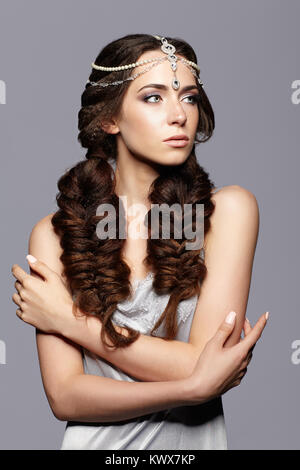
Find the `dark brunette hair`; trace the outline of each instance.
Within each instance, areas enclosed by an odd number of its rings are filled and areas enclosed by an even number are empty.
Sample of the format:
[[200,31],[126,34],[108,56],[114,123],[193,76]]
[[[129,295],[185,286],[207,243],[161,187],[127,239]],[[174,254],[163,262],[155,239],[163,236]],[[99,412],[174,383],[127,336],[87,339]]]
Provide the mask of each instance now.
[[[108,159],[117,159],[116,136],[103,131],[101,124],[120,112],[123,97],[131,81],[125,81],[122,85],[102,87],[87,83],[81,97],[81,108],[78,114],[79,142],[87,149],[86,158],[67,171],[58,181],[59,192],[56,197],[59,208],[52,218],[53,227],[60,240],[63,252],[60,258],[64,266],[64,276],[74,296],[74,305],[85,315],[95,314],[102,320],[101,340],[109,347],[126,347],[137,339],[141,333],[130,328],[127,335],[121,335],[114,328],[112,317],[118,303],[131,297],[130,268],[122,257],[122,249],[126,239],[118,238],[118,228],[116,238],[99,239],[96,233],[96,225],[104,216],[96,216],[97,206],[108,203],[115,207],[117,228],[119,217],[125,217],[119,209],[119,198],[115,193],[115,182],[114,173]],[[147,255],[143,263],[154,273],[153,288],[157,294],[170,293],[170,299],[164,311],[152,330],[151,335],[165,320],[165,339],[175,339],[177,332],[177,307],[180,301],[200,293],[200,287],[207,270],[198,250],[188,250],[184,247],[189,240],[183,238],[155,239],[147,237]],[[185,204],[191,204],[195,215],[196,204],[204,204],[204,235],[210,229],[210,219],[214,206],[211,196],[214,186],[207,172],[198,164],[195,153],[195,144],[207,141],[212,135],[214,128],[214,112],[204,90],[198,83],[200,97],[198,103],[199,119],[195,142],[187,160],[181,165],[163,166],[161,172],[151,185],[148,197],[151,204],[180,204],[183,210]],[[160,50],[160,42],[149,34],[132,34],[113,41],[103,48],[94,63],[109,66],[117,66],[135,62],[145,51]],[[181,39],[166,37],[176,48],[176,53],[197,64],[196,54],[191,46]],[[93,69],[88,80],[98,81],[105,77],[110,81],[121,80],[130,76],[130,69],[116,72],[106,72]],[[151,209],[146,216],[151,230]],[[106,333],[114,346],[106,342]]]

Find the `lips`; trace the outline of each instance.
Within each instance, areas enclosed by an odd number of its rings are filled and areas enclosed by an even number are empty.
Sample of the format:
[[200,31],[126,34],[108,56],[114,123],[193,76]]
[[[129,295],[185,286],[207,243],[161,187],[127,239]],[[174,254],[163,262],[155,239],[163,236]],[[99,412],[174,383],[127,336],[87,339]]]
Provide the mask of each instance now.
[[184,139],[172,139],[164,141],[165,144],[174,148],[175,147],[184,147],[188,145],[188,140]]
[[187,141],[190,139],[185,135],[174,135],[176,136],[172,136],[164,140],[164,142],[174,140]]

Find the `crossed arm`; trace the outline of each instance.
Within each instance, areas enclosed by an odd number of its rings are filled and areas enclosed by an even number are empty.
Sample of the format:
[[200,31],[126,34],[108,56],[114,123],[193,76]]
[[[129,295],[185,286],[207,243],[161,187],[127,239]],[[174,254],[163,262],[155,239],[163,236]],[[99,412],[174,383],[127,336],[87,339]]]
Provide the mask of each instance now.
[[[250,192],[238,186],[228,186],[214,194],[216,209],[211,219],[212,227],[205,246],[205,260],[208,272],[201,288],[201,293],[196,307],[188,343],[177,341],[168,341],[158,338],[141,335],[138,340],[127,348],[111,351],[104,348],[100,340],[101,322],[95,317],[86,322],[74,320],[61,335],[47,335],[37,330],[37,342],[43,382],[47,396],[54,413],[59,419],[94,420],[112,420],[137,416],[159,409],[164,409],[178,401],[178,386],[168,400],[169,387],[173,387],[173,381],[178,381],[179,391],[183,385],[182,380],[191,375],[197,360],[206,343],[214,334],[227,313],[231,310],[237,311],[236,327],[225,345],[231,346],[239,341],[247,305],[254,256],[258,233],[259,218],[256,199]],[[48,216],[36,225],[31,235],[29,245],[29,253],[35,256],[57,272],[61,272],[62,267],[59,263],[58,244],[54,234],[49,235],[51,220]],[[127,383],[100,377],[84,375],[80,350],[78,345],[82,346],[110,362],[128,374],[142,381],[156,383]],[[109,406],[112,390],[119,398],[122,394],[124,403],[116,409],[115,402]],[[51,253],[50,246],[56,246],[55,256]],[[82,393],[89,398],[83,404]],[[140,404],[138,398],[142,392],[143,398]],[[63,354],[65,360],[58,361]]]

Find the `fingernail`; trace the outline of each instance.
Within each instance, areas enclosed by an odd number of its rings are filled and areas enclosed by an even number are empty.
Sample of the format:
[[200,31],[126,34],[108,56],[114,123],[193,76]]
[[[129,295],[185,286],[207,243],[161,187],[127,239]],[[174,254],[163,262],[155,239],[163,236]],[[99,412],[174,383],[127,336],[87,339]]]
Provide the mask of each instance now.
[[29,254],[29,255],[26,256],[27,260],[32,263],[35,263],[37,260],[35,257]]
[[249,320],[246,316],[246,320],[249,324],[251,322]]
[[266,320],[268,320],[269,314],[269,312],[266,312],[265,316]]
[[231,324],[233,323],[236,315],[236,312],[232,311],[227,315],[227,316],[225,320],[226,323]]

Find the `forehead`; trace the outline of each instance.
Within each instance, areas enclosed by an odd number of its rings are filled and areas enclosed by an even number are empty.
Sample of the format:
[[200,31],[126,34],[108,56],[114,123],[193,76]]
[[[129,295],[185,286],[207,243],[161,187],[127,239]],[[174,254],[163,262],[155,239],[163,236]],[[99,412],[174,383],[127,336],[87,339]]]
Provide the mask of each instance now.
[[[171,64],[166,55],[161,49],[144,52],[136,61],[137,62],[147,59],[160,58],[166,58],[164,61],[154,65],[150,69],[133,80],[130,85],[131,91],[135,91],[139,89],[143,86],[149,83],[160,83],[169,86],[174,76],[174,72],[171,67]],[[177,69],[175,73],[180,82],[180,88],[188,85],[192,85],[196,83],[195,77],[187,66],[183,64],[179,59],[177,62]],[[132,69],[132,75],[141,72],[152,65],[154,63],[143,64]],[[178,54],[175,54],[179,57],[184,57]]]

